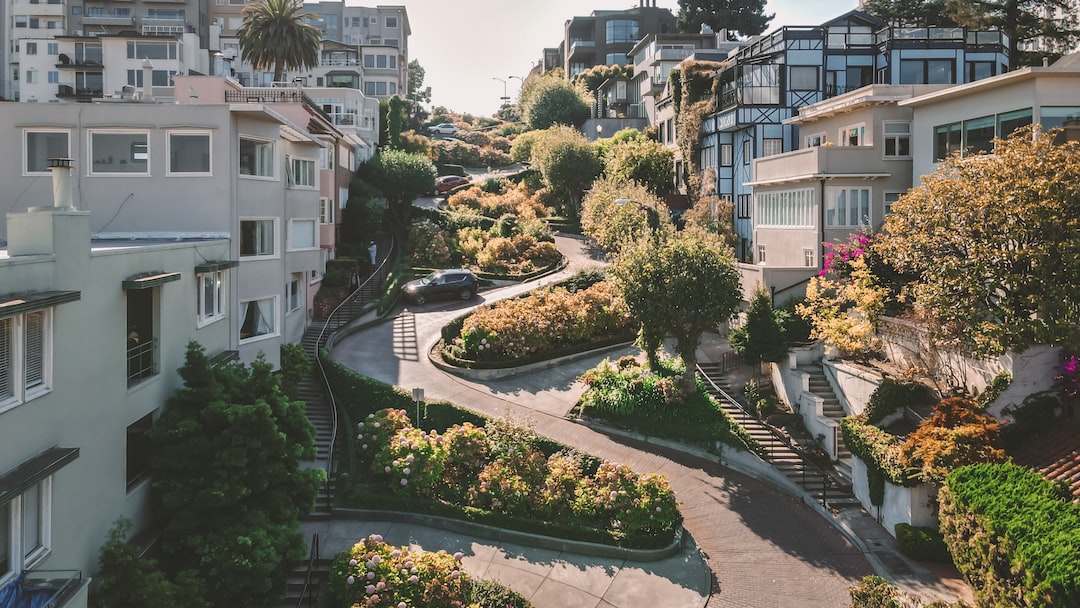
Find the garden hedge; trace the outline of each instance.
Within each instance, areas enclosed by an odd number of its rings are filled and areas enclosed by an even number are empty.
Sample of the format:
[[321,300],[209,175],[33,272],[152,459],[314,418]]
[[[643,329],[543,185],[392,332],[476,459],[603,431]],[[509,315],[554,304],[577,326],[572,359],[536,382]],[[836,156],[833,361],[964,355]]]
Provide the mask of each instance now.
[[949,474],[939,494],[941,530],[958,569],[973,588],[978,606],[1025,606],[1041,608],[1080,606],[1080,506],[1067,501],[1053,484],[1034,471],[1012,464],[979,464],[962,467]]

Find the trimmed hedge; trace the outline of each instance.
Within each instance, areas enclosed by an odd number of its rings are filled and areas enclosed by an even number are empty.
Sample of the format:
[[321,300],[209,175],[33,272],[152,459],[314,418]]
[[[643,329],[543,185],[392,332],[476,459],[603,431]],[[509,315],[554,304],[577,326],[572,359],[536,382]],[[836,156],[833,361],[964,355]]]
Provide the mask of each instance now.
[[[871,494],[872,504],[879,505],[883,499],[884,479],[898,486],[913,487],[920,483],[916,471],[904,466],[901,460],[901,449],[902,441],[897,437],[879,428],[868,423],[860,417],[846,417],[841,420],[841,429],[845,444],[851,452],[866,464],[869,476],[871,472],[881,477],[880,481],[871,478]],[[879,487],[877,500],[875,500],[875,482]]]
[[871,395],[867,405],[866,420],[869,424],[875,424],[896,411],[911,404],[931,404],[935,401],[928,388],[920,384],[907,382],[900,382],[887,377],[878,386]]
[[915,560],[943,563],[951,563],[952,559],[944,540],[942,533],[935,529],[924,527],[916,527],[906,523],[897,523],[894,528],[898,546],[903,554]]
[[956,566],[975,591],[977,603],[981,606],[1025,606],[1041,608],[1080,606],[1080,506],[1065,501],[1055,486],[1035,472],[1020,466],[1006,464],[979,464],[962,467],[949,474],[939,494],[941,529]]

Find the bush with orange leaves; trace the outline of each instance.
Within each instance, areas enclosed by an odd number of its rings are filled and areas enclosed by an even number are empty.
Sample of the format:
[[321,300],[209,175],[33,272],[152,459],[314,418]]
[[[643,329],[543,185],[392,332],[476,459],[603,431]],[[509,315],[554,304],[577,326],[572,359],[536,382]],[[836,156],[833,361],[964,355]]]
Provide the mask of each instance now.
[[997,463],[1006,461],[1000,430],[1002,426],[997,419],[984,412],[974,400],[961,397],[945,398],[936,405],[931,414],[907,440],[901,448],[901,457],[904,464],[919,471],[919,476],[923,481],[940,485],[951,471],[961,466],[980,463]]

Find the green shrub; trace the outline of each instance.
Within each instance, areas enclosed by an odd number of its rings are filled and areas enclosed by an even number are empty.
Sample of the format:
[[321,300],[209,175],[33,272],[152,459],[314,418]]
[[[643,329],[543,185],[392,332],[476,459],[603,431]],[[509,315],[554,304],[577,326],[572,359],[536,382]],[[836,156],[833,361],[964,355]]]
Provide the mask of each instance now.
[[956,566],[974,590],[978,606],[1026,606],[1040,608],[1080,606],[1080,506],[1063,500],[1055,486],[1036,472],[1014,464],[972,464],[955,470],[948,475],[939,495],[941,529]]
[[467,176],[467,172],[465,171],[464,167],[458,164],[441,164],[437,166],[437,172],[438,176],[456,175],[457,176]]
[[593,268],[587,268],[579,270],[571,276],[557,284],[566,288],[568,292],[573,293],[585,290],[595,284],[607,280],[607,272],[602,268],[597,267]]
[[900,592],[894,584],[887,580],[877,576],[870,575],[862,578],[859,584],[849,587],[852,608],[903,608]]
[[919,483],[915,473],[903,464],[901,450],[902,440],[873,425],[867,424],[862,417],[846,417],[841,420],[841,429],[844,441],[849,450],[866,465],[871,504],[879,506],[884,502],[885,480],[900,486],[912,487]]
[[1012,376],[1008,372],[1002,371],[995,376],[983,392],[976,400],[981,407],[986,408],[998,398],[1010,385],[1012,381]]
[[469,605],[475,605],[481,608],[532,608],[532,604],[520,594],[505,586],[494,582],[483,580],[474,580],[469,595]]
[[915,560],[944,563],[951,563],[952,559],[941,533],[935,529],[924,527],[917,527],[904,523],[897,523],[894,529],[898,545],[903,554]]
[[1008,406],[1002,410],[1002,414],[1013,417],[1013,423],[1002,426],[1002,437],[1007,448],[1013,449],[1034,434],[1053,427],[1057,420],[1057,409],[1062,406],[1056,393],[1047,391],[1029,395],[1020,406]]
[[866,420],[868,424],[875,424],[891,414],[907,406],[928,404],[934,401],[926,387],[917,383],[901,382],[887,377],[872,393],[867,405]]

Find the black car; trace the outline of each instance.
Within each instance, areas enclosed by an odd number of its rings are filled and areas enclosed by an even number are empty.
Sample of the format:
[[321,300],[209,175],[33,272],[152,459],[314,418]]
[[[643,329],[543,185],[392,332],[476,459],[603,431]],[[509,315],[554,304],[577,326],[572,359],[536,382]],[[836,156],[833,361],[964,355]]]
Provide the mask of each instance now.
[[478,281],[476,277],[471,271],[464,269],[451,269],[435,271],[419,279],[408,282],[402,289],[403,296],[411,302],[417,304],[423,304],[429,300],[440,298],[457,298],[463,300],[468,300],[476,296],[478,289]]

